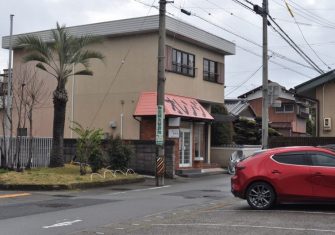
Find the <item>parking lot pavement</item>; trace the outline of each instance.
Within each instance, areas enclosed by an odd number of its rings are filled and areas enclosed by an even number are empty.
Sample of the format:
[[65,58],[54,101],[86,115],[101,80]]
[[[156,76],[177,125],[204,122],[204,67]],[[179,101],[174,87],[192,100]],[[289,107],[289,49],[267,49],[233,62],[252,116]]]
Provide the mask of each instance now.
[[259,211],[250,209],[246,202],[232,197],[224,200],[219,200],[200,205],[194,205],[181,208],[174,210],[146,216],[147,217],[121,224],[114,224],[97,229],[94,233],[81,233],[84,234],[200,234],[264,234],[312,234],[335,234],[335,225],[334,221],[335,215],[335,205],[280,205],[271,210],[263,211]]

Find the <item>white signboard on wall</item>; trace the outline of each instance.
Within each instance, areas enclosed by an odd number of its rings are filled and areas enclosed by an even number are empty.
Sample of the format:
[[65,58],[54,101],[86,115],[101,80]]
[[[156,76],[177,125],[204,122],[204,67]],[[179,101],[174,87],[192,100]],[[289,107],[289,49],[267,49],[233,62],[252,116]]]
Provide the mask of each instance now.
[[168,137],[171,138],[179,138],[179,133],[180,133],[179,129],[169,129],[168,132]]

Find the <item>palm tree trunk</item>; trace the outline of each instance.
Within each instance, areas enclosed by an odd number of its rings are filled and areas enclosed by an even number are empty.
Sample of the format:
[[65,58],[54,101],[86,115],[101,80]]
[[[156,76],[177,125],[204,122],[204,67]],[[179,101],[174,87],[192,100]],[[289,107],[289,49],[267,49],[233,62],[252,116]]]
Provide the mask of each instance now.
[[66,111],[66,104],[68,100],[67,92],[65,88],[61,88],[57,87],[57,88],[53,93],[54,112],[53,127],[53,138],[52,149],[50,159],[50,167],[60,167],[64,166],[63,146],[65,145],[63,144],[64,134],[65,117]]

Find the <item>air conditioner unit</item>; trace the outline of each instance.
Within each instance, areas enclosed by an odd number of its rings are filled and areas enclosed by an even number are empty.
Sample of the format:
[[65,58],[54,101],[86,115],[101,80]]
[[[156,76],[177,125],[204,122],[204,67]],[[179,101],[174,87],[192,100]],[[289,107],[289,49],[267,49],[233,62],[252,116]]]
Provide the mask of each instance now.
[[325,119],[324,117],[323,125],[323,129],[326,131],[330,131],[332,127],[331,126],[331,118],[330,117],[326,117]]

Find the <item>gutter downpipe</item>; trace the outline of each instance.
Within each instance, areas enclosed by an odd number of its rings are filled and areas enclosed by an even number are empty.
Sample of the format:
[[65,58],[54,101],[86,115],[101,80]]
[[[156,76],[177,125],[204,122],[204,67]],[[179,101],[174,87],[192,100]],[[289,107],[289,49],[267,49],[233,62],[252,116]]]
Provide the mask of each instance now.
[[322,99],[322,122],[324,120],[325,116],[325,108],[324,110],[325,106],[325,84],[323,84],[323,88],[322,95],[323,96]]

